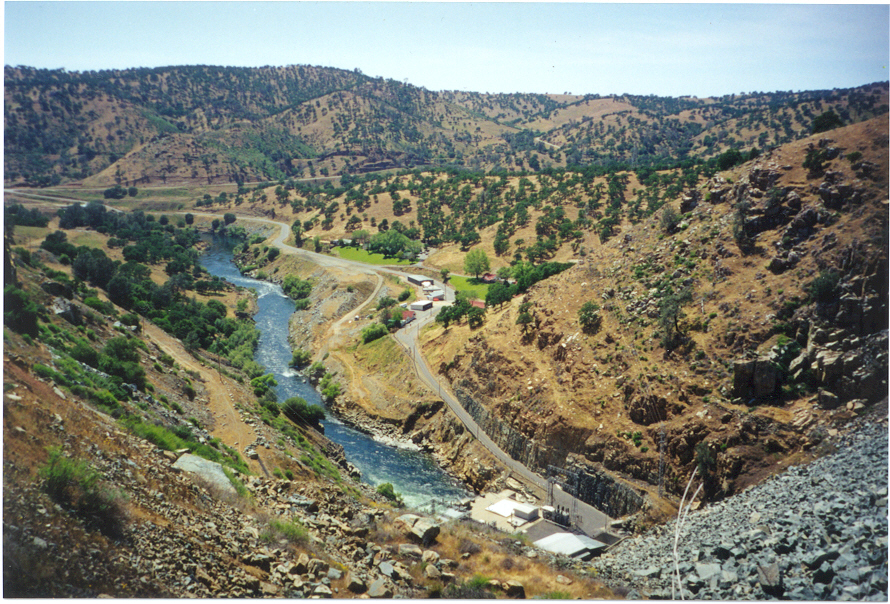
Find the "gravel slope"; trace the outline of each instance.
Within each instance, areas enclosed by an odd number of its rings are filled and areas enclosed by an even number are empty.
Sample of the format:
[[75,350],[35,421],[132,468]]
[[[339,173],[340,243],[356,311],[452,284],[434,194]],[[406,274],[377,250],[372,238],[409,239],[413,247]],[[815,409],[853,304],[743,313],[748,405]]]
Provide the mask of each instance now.
[[[888,431],[886,419],[861,420],[853,430],[835,439],[836,452],[806,466],[794,467],[730,499],[691,513],[681,531],[678,553],[681,582],[686,599],[746,600],[783,599],[888,601]],[[675,522],[619,544],[614,550],[592,562],[592,569],[608,584],[625,584],[631,589],[627,597],[672,598],[671,579],[675,575],[673,553]]]

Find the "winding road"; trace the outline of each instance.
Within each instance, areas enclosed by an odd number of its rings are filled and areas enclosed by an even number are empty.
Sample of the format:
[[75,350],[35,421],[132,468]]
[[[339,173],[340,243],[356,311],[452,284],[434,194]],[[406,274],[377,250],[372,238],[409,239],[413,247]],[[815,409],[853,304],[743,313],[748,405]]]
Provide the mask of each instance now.
[[[457,399],[429,368],[417,342],[419,331],[433,320],[442,307],[455,300],[455,290],[443,282],[429,279],[446,292],[446,301],[435,303],[431,310],[419,312],[420,318],[397,332],[394,337],[413,361],[417,375],[432,391],[437,392],[451,411],[490,453],[509,469],[546,493],[548,489],[548,481],[509,456],[484,432]],[[335,268],[375,277],[377,281],[375,289],[361,306],[373,301],[383,287],[384,280],[380,273],[394,275],[406,281],[409,274],[399,270],[317,253],[295,247],[286,243],[291,233],[289,225],[282,222],[253,216],[237,216],[239,221],[262,223],[279,227],[279,233],[270,243],[280,249],[282,254],[302,255],[322,267]],[[548,503],[568,509],[575,520],[575,525],[588,535],[594,535],[608,528],[611,519],[598,510],[566,493],[556,486],[552,489],[553,499]],[[242,427],[234,407],[228,417],[220,410],[230,407],[231,401],[216,401],[217,396],[213,396],[217,412],[224,416],[231,429],[235,426]],[[7,190],[7,192],[36,200],[60,202],[82,202],[80,200]],[[334,336],[355,313],[354,309],[333,323],[328,333]],[[168,336],[159,330],[152,329],[150,335],[156,342],[168,344],[165,348],[173,349],[166,340]],[[250,436],[246,430],[240,430],[245,433],[232,434],[243,444]],[[221,387],[218,396],[225,397],[227,390],[220,381],[212,385]],[[218,214],[191,212],[195,216],[218,218]],[[220,379],[209,370],[204,377],[212,382]]]
[[[417,375],[432,391],[437,392],[451,411],[489,452],[510,470],[546,493],[548,489],[548,481],[508,455],[486,434],[448,388],[437,377],[430,369],[418,345],[417,339],[421,329],[432,321],[441,308],[455,300],[455,290],[443,282],[429,279],[446,292],[446,302],[435,303],[432,309],[418,313],[419,318],[395,333],[395,338],[413,361]],[[239,216],[238,220],[258,222],[280,226],[280,232],[271,242],[285,254],[293,254],[306,256],[319,265],[356,271],[362,274],[377,275],[378,285],[364,304],[374,300],[383,285],[382,273],[395,275],[407,282],[408,273],[387,267],[373,266],[360,262],[317,253],[295,247],[285,243],[290,235],[290,227],[285,223],[268,219],[243,216]],[[552,490],[553,498],[550,504],[562,507],[570,512],[576,526],[589,535],[595,535],[608,529],[612,518],[555,486]],[[332,326],[333,331],[356,313],[353,309]],[[217,216],[212,214],[195,214],[206,216]]]

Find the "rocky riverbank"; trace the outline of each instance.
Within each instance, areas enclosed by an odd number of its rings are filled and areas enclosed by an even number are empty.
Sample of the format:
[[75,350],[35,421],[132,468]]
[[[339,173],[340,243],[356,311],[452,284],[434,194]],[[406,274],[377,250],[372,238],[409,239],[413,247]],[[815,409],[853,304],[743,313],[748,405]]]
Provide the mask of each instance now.
[[[847,433],[836,437],[830,444],[838,450],[806,466],[795,467],[735,496],[691,513],[680,533],[678,551],[680,584],[685,598],[725,600],[755,600],[770,599],[887,601],[888,594],[888,428],[886,416],[862,420]],[[630,588],[629,597],[672,598],[672,577],[677,576],[673,556],[675,521],[623,542],[591,565],[599,577],[614,586],[623,584]]]

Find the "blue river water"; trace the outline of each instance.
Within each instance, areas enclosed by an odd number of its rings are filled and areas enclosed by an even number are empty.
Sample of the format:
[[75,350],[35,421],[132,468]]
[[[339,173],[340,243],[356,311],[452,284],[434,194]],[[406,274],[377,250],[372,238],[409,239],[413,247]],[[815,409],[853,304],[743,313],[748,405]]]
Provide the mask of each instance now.
[[[378,443],[365,434],[345,425],[330,415],[323,423],[326,437],[344,447],[346,458],[361,471],[364,481],[374,486],[390,482],[409,508],[422,509],[443,503],[447,505],[468,496],[468,492],[458,482],[441,470],[429,455]],[[319,393],[288,365],[293,355],[288,340],[289,320],[294,311],[293,301],[285,295],[278,285],[242,276],[232,261],[232,253],[221,245],[213,245],[202,257],[201,262],[209,272],[236,285],[256,290],[258,297],[258,311],[254,318],[261,335],[256,353],[255,360],[273,374],[277,382],[276,393],[280,403],[292,396],[300,396],[309,403],[324,406]]]

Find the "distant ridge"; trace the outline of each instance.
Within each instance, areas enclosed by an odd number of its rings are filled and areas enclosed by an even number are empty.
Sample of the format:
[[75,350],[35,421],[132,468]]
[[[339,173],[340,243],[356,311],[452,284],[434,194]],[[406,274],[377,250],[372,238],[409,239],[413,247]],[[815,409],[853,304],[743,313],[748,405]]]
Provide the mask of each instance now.
[[813,119],[831,110],[847,125],[888,113],[888,82],[872,83],[851,89],[743,94],[709,98],[620,95],[487,94],[451,91],[435,92],[390,79],[372,78],[354,70],[299,65],[251,68],[200,65],[79,72],[5,66],[5,183],[38,186],[77,182],[85,184],[220,183],[319,176],[421,166],[453,166],[478,171],[501,169],[517,172],[586,165],[655,166],[709,158],[728,150],[774,147],[812,134]]

